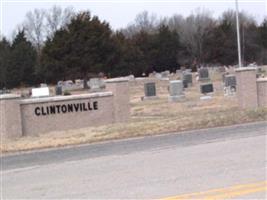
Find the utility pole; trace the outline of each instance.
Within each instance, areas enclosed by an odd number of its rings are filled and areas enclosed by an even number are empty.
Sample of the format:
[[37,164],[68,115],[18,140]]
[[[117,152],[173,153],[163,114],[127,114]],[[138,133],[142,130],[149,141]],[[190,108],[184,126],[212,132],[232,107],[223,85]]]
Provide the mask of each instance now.
[[240,34],[239,23],[239,17],[238,4],[238,0],[235,0],[236,6],[236,21],[237,37],[238,53],[238,64],[240,69],[242,67],[241,54],[240,38]]

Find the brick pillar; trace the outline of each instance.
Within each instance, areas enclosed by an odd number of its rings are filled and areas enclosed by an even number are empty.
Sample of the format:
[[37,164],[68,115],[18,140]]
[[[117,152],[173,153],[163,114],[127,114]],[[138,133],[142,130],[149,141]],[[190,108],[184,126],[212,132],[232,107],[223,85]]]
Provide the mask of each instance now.
[[258,106],[261,107],[267,107],[267,78],[259,78],[257,81],[257,85],[258,101]]
[[12,94],[7,94],[3,95],[0,95],[0,135],[1,139],[4,139],[9,138],[9,139],[21,137],[22,135],[22,124],[20,106],[19,100],[20,96]]
[[258,106],[257,88],[256,79],[256,68],[252,67],[246,67],[242,68],[239,68],[235,70],[236,74],[237,86],[237,96],[238,102],[240,107],[245,109],[248,108],[257,108]]
[[116,79],[110,79],[105,81],[106,83],[106,88],[107,90],[112,92],[114,96],[113,104],[114,108],[114,121],[117,122],[127,122],[130,118],[130,102],[129,87],[129,83],[127,79],[118,78]]

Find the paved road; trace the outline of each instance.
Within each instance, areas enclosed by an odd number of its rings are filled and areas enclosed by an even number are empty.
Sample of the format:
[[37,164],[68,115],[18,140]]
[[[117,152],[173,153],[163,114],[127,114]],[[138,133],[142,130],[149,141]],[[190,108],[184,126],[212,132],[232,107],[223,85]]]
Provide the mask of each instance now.
[[127,199],[132,198],[144,198],[148,199],[174,197],[179,198],[181,194],[186,194],[191,198],[197,198],[201,195],[214,197],[213,199],[239,198],[250,199],[265,199],[266,179],[266,155],[267,123],[257,123],[230,127],[210,129],[158,136],[118,141],[60,149],[49,150],[18,154],[1,157],[3,182],[2,189],[2,198],[52,198],[56,199],[63,198],[100,198],[104,199],[117,198]]

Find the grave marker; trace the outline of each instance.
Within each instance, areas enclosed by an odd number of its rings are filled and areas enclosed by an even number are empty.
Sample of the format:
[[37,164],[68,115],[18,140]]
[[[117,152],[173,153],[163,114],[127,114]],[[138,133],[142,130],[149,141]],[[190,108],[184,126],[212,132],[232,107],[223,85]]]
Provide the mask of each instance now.
[[183,81],[187,82],[186,83],[186,87],[191,86],[192,86],[192,73],[190,72],[184,72],[183,75]]
[[49,89],[48,87],[45,87],[41,88],[33,88],[31,91],[32,97],[45,97],[49,96]]
[[153,99],[157,98],[156,93],[156,86],[155,82],[149,82],[144,84],[144,88],[145,96],[140,99],[145,100]]
[[225,96],[232,96],[236,91],[236,79],[235,75],[225,75],[224,80],[224,92]]
[[91,78],[89,81],[90,90],[94,92],[99,91],[104,88],[105,88],[105,83],[102,79],[96,78]]
[[225,87],[236,87],[236,79],[235,75],[226,75],[224,79],[224,81]]
[[214,92],[213,91],[213,84],[211,83],[204,83],[200,85],[200,90],[202,94],[206,94]]
[[209,75],[209,73],[208,68],[200,68],[198,72],[199,77],[199,81],[209,81],[210,80]]
[[183,82],[180,80],[173,80],[175,81],[170,81],[169,90],[169,95],[170,93],[169,100],[171,102],[173,102],[178,101],[184,99],[183,86]]

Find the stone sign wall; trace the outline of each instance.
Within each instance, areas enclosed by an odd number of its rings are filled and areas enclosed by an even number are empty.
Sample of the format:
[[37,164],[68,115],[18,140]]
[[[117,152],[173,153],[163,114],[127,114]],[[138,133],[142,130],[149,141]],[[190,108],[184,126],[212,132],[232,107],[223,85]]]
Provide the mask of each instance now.
[[103,93],[95,94],[90,94],[74,95],[65,97],[65,96],[52,97],[40,99],[30,99],[22,100],[20,103],[23,128],[23,135],[33,135],[53,131],[61,130],[74,129],[111,123],[113,122],[113,115],[114,111],[113,106],[110,106],[113,100],[113,94],[110,92]]
[[128,121],[130,116],[129,97],[129,88],[128,81],[124,80],[117,81],[111,80],[106,83],[109,89],[109,91],[67,96],[58,96],[39,98],[35,98],[23,99],[15,95],[0,95],[0,117],[1,115],[0,132],[2,138],[13,138],[30,135],[37,135],[53,131],[59,131],[71,129],[76,129],[93,126],[103,125],[111,123],[122,122]]

